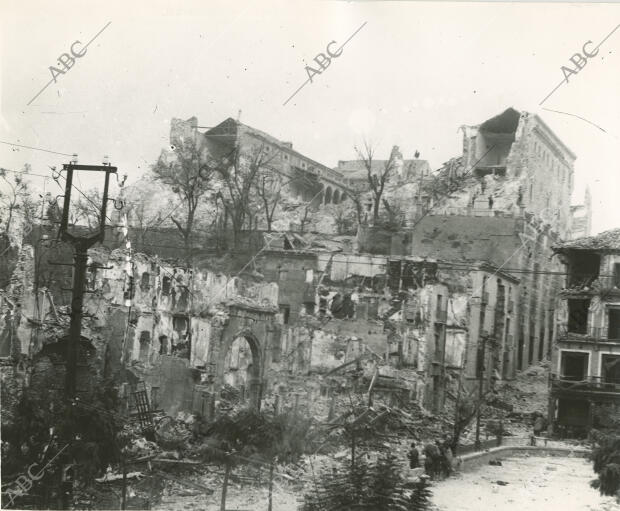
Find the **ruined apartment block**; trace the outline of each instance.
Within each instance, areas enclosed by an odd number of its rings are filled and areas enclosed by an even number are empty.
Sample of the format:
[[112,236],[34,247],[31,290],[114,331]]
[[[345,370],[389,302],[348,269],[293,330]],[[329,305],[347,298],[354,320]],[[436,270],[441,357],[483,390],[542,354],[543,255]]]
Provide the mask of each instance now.
[[553,351],[549,416],[556,431],[567,433],[583,432],[592,428],[607,428],[620,418],[620,230],[616,229],[590,237],[581,238],[559,244],[553,248],[566,266],[567,276],[564,286],[558,296],[555,342]]

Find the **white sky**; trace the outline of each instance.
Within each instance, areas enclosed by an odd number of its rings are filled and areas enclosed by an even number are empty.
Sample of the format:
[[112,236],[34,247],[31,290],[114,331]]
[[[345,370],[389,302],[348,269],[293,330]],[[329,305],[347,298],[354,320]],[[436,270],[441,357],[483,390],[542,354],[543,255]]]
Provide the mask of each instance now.
[[[538,4],[296,1],[128,1],[4,1],[0,6],[1,53],[0,140],[79,155],[80,163],[99,164],[104,153],[133,182],[152,164],[168,141],[170,118],[198,116],[200,126],[212,126],[242,111],[241,121],[292,143],[296,149],[327,165],[354,158],[353,146],[365,135],[379,145],[378,157],[387,157],[392,145],[399,145],[405,157],[411,157],[417,148],[434,169],[449,158],[461,154],[460,124],[478,124],[509,107],[538,113],[577,155],[574,202],[580,202],[586,183],[592,188],[594,212],[593,232],[620,226],[618,148],[620,137],[620,29],[602,45],[599,54],[546,101],[544,107],[581,116],[607,130],[607,134],[583,120],[542,110],[538,103],[564,78],[560,66],[573,66],[568,59],[590,39],[596,45],[620,23],[620,4]],[[69,162],[67,157],[0,144],[0,166],[17,170],[29,162],[35,173],[48,174],[51,166]],[[342,55],[284,106],[284,101],[308,78],[303,68],[333,40],[342,43],[365,21],[365,26],[345,47]],[[108,28],[88,47],[87,53],[45,90],[30,106],[26,105],[52,77],[49,69],[74,41],[87,42],[109,22]]]

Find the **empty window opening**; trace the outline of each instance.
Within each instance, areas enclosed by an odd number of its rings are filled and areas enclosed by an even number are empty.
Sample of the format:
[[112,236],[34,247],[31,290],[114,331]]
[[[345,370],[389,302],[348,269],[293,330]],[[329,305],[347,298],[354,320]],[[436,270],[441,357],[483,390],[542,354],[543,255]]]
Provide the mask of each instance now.
[[150,275],[148,272],[144,272],[141,277],[140,286],[140,287],[143,292],[147,292],[150,288]]
[[608,311],[608,339],[613,340],[620,340],[620,309],[610,308]]
[[184,285],[181,289],[180,294],[178,301],[177,306],[179,309],[183,309],[187,308],[189,299],[189,289],[185,286]]
[[616,263],[614,264],[613,273],[613,284],[616,288],[620,288],[620,263]]
[[590,303],[590,299],[568,299],[568,322],[567,327],[569,333],[585,334],[587,333],[588,313]]
[[185,334],[187,332],[188,326],[188,321],[187,317],[183,316],[174,316],[173,319],[173,327],[175,331],[181,334]]
[[279,305],[279,310],[282,315],[282,319],[284,325],[289,323],[290,313],[290,305],[282,304]]
[[561,360],[561,379],[572,381],[583,381],[587,378],[587,374],[589,361],[589,353],[564,351],[563,350]]
[[602,354],[602,360],[601,375],[603,383],[607,383],[620,384],[620,354],[616,355],[610,354]]
[[541,327],[539,334],[538,355],[538,359],[540,362],[543,358],[544,354],[544,327]]
[[151,340],[150,331],[141,331],[140,336],[140,341],[139,360],[142,362],[147,362],[149,357]]
[[599,276],[600,264],[600,255],[591,252],[581,251],[574,251],[571,255],[569,262],[568,269],[569,274],[567,283],[568,287],[579,287],[588,286]]
[[170,293],[171,287],[171,278],[168,276],[164,276],[162,280],[162,294],[167,297]]
[[165,355],[169,354],[169,344],[168,337],[164,335],[163,335],[159,337],[160,347],[159,351],[160,355]]

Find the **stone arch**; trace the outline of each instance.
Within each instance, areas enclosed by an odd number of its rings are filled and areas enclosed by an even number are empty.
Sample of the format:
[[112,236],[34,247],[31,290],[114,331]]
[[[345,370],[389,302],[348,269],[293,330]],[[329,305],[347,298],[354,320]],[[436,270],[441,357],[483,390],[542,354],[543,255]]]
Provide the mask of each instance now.
[[247,395],[249,396],[250,406],[254,408],[258,407],[260,396],[262,377],[263,358],[261,348],[261,344],[254,334],[250,329],[244,329],[233,335],[227,336],[223,344],[218,357],[216,378],[218,390],[223,386],[225,380],[226,364],[226,357],[233,347],[233,344],[241,340],[245,340],[249,346],[251,354],[251,363],[248,368]]
[[336,189],[333,194],[333,204],[338,204],[340,200],[340,193],[338,189]]
[[326,204],[330,204],[332,200],[332,188],[329,186],[328,186],[325,191],[324,203]]

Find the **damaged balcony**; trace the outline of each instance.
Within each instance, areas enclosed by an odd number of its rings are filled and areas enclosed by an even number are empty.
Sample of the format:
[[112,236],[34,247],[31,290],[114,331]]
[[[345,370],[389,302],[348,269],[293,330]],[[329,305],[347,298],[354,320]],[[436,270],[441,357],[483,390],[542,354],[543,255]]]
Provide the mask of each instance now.
[[599,376],[587,376],[580,380],[573,380],[564,378],[561,376],[551,375],[551,386],[554,393],[562,392],[579,393],[596,393],[605,392],[615,394],[620,394],[620,378],[617,380],[611,380],[607,378]]

